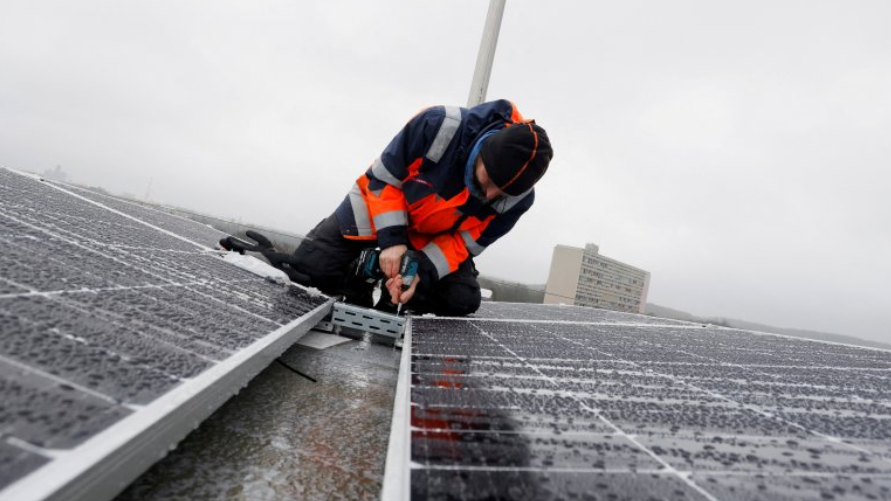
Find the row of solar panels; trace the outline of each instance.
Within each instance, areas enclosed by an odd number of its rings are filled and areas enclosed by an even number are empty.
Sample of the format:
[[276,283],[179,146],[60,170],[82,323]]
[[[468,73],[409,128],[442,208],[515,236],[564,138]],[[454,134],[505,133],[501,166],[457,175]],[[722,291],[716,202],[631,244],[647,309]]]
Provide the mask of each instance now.
[[[631,498],[704,499],[891,499],[891,352],[803,340],[577,307],[487,303],[474,319],[414,318],[410,326],[398,391],[383,500],[400,497],[466,499]],[[151,464],[324,314],[331,301],[298,288],[274,285],[222,262],[207,246],[220,238],[216,230],[139,205],[69,186],[55,186],[6,170],[0,174],[0,499],[108,499]]]
[[488,303],[470,319],[412,318],[403,359],[386,474],[383,499],[675,499],[679,500],[832,499],[891,499],[891,352],[577,307]]
[[155,461],[328,312],[330,299],[299,288],[276,285],[226,263],[210,248],[222,234],[206,226],[135,204],[71,186],[54,185],[20,173],[0,168],[0,403],[0,500],[110,498]]

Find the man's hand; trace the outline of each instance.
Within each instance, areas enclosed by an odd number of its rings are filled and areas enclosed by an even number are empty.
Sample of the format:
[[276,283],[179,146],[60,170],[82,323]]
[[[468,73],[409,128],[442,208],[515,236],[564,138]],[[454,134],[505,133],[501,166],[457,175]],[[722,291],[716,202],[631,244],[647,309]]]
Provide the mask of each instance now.
[[415,291],[420,280],[420,276],[415,276],[410,288],[403,293],[401,289],[403,284],[402,276],[398,275],[394,278],[387,279],[386,286],[391,296],[391,302],[394,304],[405,304],[412,298]]
[[[398,276],[400,264],[402,257],[408,249],[406,245],[396,245],[382,250],[379,257],[380,267],[384,275],[389,279],[393,279]],[[387,287],[389,290],[389,281]]]

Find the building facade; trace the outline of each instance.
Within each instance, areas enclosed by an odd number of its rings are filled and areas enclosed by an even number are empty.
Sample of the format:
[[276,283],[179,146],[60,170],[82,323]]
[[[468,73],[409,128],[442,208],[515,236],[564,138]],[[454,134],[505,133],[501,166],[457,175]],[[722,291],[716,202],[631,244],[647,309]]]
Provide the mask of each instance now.
[[646,301],[650,280],[649,272],[601,255],[596,244],[588,244],[583,248],[557,245],[554,250],[544,300],[544,304],[572,304],[582,306],[589,306],[626,312],[645,313]]

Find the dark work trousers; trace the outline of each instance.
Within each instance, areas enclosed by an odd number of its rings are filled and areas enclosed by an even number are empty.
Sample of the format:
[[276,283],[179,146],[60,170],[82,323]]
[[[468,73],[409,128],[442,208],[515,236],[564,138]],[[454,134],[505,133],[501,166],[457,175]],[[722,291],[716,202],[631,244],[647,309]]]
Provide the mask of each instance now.
[[[312,286],[331,296],[344,295],[347,302],[366,307],[372,307],[373,285],[355,276],[353,271],[361,250],[377,245],[375,241],[357,241],[344,238],[340,231],[336,216],[333,214],[316,225],[293,253],[297,261],[293,267],[310,278],[310,283],[302,285]],[[476,278],[478,274],[472,259],[468,259],[454,272],[435,282],[431,279],[421,279],[411,301],[406,304],[405,308],[419,314],[431,313],[441,316],[463,316],[473,313],[479,308],[481,300],[480,286]],[[379,307],[384,310],[390,302],[389,294],[384,287]]]

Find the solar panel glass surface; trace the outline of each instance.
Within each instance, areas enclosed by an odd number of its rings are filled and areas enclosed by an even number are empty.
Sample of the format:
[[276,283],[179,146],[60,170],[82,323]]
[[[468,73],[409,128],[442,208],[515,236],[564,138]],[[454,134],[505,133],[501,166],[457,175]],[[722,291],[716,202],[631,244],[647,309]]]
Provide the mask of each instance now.
[[203,245],[211,245],[227,235],[209,226],[197,223],[191,220],[166,212],[159,207],[130,200],[126,200],[80,187],[54,182],[52,183],[85,198],[102,204],[107,207],[135,217],[142,221],[153,225]]
[[72,454],[111,425],[137,413],[174,389],[188,384],[213,367],[230,360],[265,337],[315,310],[328,299],[297,288],[274,284],[224,262],[207,246],[215,244],[219,233],[200,224],[103,195],[53,185],[0,168],[0,424],[0,490],[47,465]]
[[579,307],[487,303],[472,319],[413,318],[412,325],[410,409],[411,432],[409,465],[412,499],[890,499],[891,490],[891,352],[653,318]]

